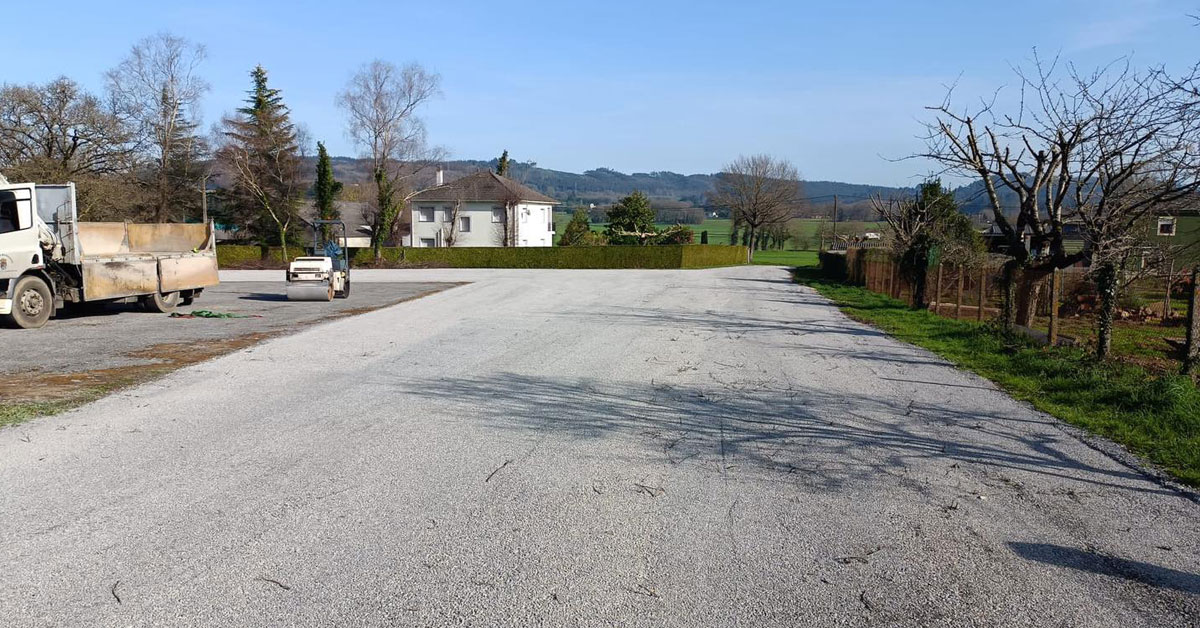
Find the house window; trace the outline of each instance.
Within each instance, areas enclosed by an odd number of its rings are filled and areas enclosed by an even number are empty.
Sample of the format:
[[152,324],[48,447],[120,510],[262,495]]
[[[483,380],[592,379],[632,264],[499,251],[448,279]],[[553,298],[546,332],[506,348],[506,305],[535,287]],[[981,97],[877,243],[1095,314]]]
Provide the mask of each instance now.
[[504,217],[505,213],[504,208],[494,207],[492,210],[492,223],[501,223],[505,221]]
[[435,240],[432,238],[421,238],[420,243],[421,247],[428,248],[435,248]]
[[528,223],[528,221],[530,214],[530,210],[526,209],[522,211],[521,216],[521,222],[524,223]]
[[453,208],[448,206],[443,207],[443,222],[448,223],[453,222]]
[[461,217],[459,220],[459,231],[463,233],[467,233],[471,231],[471,221],[470,217]]
[[1159,236],[1176,236],[1176,219],[1173,217],[1160,217],[1158,220],[1158,230],[1157,232]]
[[434,211],[435,211],[433,207],[421,207],[418,211],[419,215],[418,222],[434,222]]

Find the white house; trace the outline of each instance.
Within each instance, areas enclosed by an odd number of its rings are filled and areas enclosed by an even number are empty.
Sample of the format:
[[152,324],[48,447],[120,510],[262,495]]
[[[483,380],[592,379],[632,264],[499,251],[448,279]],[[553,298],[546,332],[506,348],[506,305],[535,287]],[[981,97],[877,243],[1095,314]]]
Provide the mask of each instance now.
[[411,245],[418,247],[475,247],[520,246],[525,247],[554,246],[553,207],[558,201],[489,170],[478,172],[420,192],[411,198],[408,209],[411,228]]

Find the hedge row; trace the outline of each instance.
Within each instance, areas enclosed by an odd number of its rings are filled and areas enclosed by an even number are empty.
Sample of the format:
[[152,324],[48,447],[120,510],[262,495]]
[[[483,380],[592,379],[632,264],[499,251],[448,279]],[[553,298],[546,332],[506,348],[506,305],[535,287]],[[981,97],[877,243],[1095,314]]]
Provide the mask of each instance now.
[[[746,247],[719,245],[681,245],[675,246],[528,247],[384,248],[383,256],[386,266],[422,266],[468,268],[548,268],[571,269],[618,269],[622,268],[661,269],[702,268],[743,264],[747,255]],[[222,245],[217,247],[219,265],[223,268],[281,268],[285,265],[280,249],[241,245]],[[353,250],[352,261],[353,266],[375,265],[373,251],[368,249]],[[289,250],[290,255],[298,255],[302,250]]]

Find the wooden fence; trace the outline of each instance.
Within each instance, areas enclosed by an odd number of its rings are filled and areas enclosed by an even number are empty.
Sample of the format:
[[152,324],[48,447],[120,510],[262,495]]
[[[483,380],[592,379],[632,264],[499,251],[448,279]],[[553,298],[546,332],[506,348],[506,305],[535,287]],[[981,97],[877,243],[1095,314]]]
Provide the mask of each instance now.
[[[1182,356],[1186,371],[1200,369],[1200,288],[1197,284],[1197,270],[1169,268],[1161,272],[1145,274],[1126,286],[1118,306],[1118,318],[1186,319],[1187,336]],[[943,264],[930,268],[927,274],[923,301],[931,311],[949,318],[983,321],[999,317],[1003,303],[1003,265],[1007,258],[995,256],[975,266]],[[902,273],[899,263],[889,251],[874,248],[852,247],[844,252],[822,253],[822,266],[836,278],[912,304],[916,303],[912,282]],[[1045,330],[1024,330],[1035,337],[1051,344],[1060,343],[1060,316],[1094,311],[1098,306],[1095,288],[1085,268],[1073,267],[1054,272],[1032,287],[1037,291],[1037,317],[1044,319]]]

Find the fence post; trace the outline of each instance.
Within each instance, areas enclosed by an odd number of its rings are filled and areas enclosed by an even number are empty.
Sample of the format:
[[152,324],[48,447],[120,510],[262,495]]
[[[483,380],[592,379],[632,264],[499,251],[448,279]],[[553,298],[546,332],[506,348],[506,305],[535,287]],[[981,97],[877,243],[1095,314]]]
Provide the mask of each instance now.
[[903,294],[903,287],[901,283],[900,269],[898,263],[897,265],[893,259],[892,266],[892,297],[899,300]]
[[983,322],[984,318],[984,312],[987,290],[987,269],[986,265],[982,265],[980,271],[978,296],[977,321]]
[[937,269],[935,293],[933,302],[932,303],[932,308],[935,313],[940,313],[942,291],[943,275],[943,263],[939,262]]
[[880,275],[881,283],[879,293],[886,295],[890,295],[890,260],[885,259],[880,261]]
[[1188,294],[1188,316],[1186,340],[1184,350],[1183,373],[1190,376],[1200,365],[1200,266],[1195,266],[1191,274],[1191,284]]
[[957,295],[955,309],[955,316],[956,320],[961,319],[961,312],[963,303],[964,291],[964,284],[965,276],[964,267],[961,263],[958,267],[957,276]]
[[1051,274],[1050,287],[1048,343],[1052,347],[1057,346],[1059,331],[1059,303],[1061,299],[1062,281],[1061,274],[1058,269],[1053,269]]

